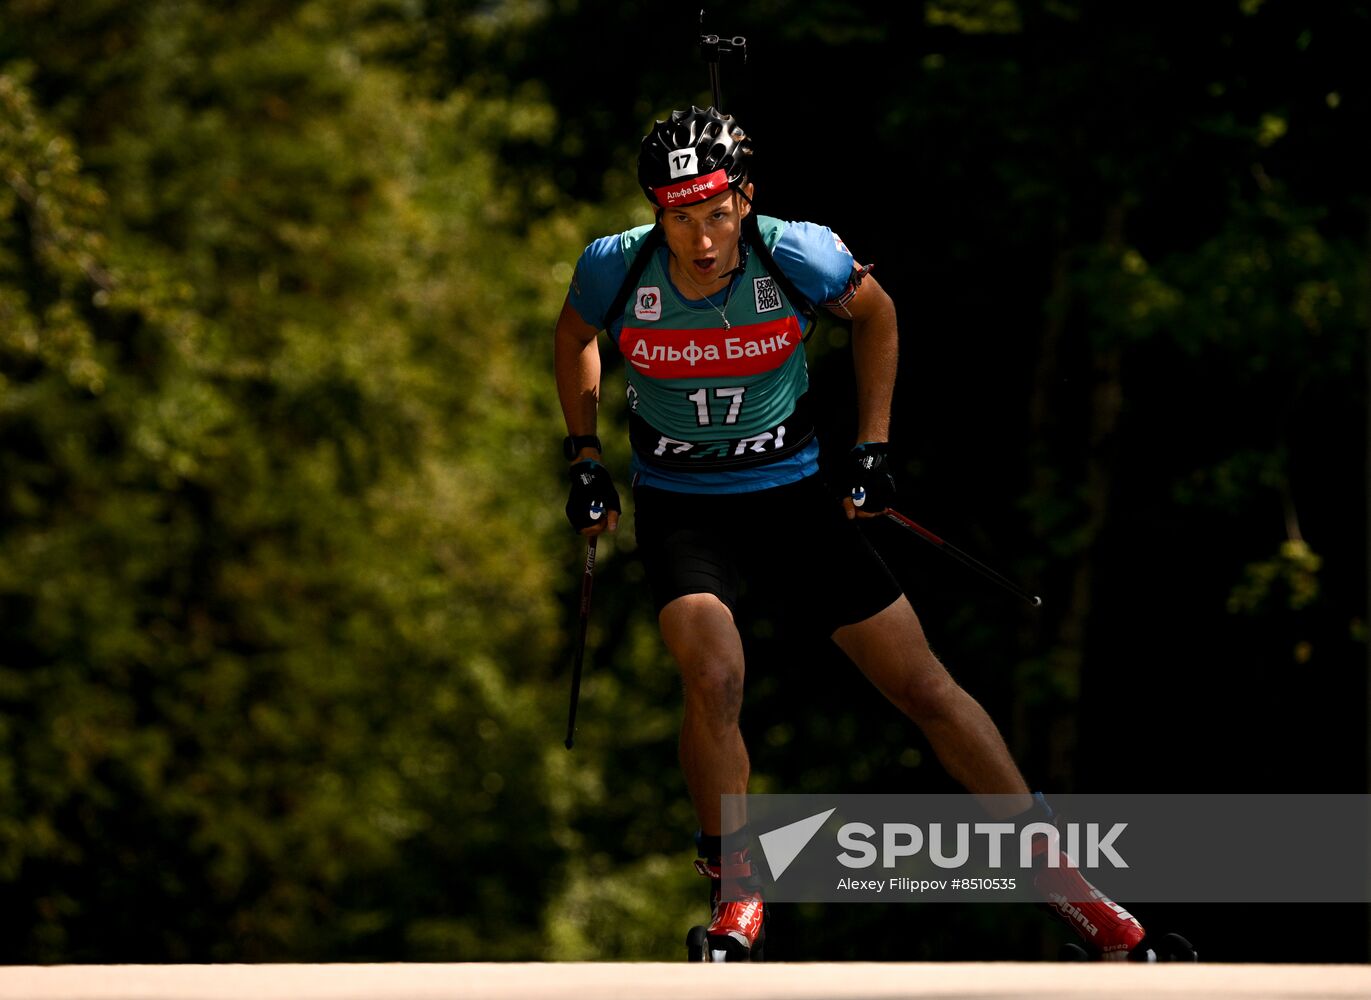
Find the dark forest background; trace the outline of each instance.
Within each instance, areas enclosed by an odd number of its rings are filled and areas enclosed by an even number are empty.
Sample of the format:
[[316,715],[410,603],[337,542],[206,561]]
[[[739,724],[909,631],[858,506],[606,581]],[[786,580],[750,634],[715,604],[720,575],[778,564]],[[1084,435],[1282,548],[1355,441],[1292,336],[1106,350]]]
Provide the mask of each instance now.
[[[706,890],[690,868],[694,822],[674,761],[679,685],[657,639],[629,529],[601,548],[577,749],[561,746],[582,547],[567,529],[550,333],[577,255],[591,238],[651,219],[631,173],[640,135],[673,107],[710,102],[696,7],[575,0],[245,0],[0,0],[0,962],[677,958]],[[708,30],[749,38],[747,65],[724,64],[724,103],[755,137],[758,208],[833,226],[897,301],[903,344],[893,440],[906,513],[1044,596],[1034,611],[890,524],[869,527],[953,672],[999,719],[1033,786],[1054,792],[1365,792],[1367,788],[1367,344],[1371,331],[1370,4],[1238,0],[1188,5],[1070,0],[936,0],[906,4],[763,0],[707,14]],[[759,603],[749,630],[748,731],[758,792],[950,791],[926,744],[832,649],[803,635],[803,610]],[[775,907],[773,957],[948,960],[1052,957],[1066,934],[1030,906]],[[1188,934],[1208,960],[1368,960],[1366,907],[1137,906],[1148,926]],[[845,448],[854,414],[846,329],[833,322],[809,344],[827,454]],[[609,370],[602,431],[623,484],[622,372]],[[1316,829],[1290,858],[1320,848]]]

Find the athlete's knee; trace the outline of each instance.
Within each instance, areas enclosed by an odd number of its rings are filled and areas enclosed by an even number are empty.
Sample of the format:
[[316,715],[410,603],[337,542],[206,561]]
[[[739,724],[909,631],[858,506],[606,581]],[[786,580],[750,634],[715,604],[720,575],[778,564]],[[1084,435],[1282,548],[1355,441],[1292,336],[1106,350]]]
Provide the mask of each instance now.
[[890,697],[901,710],[917,722],[931,721],[951,714],[957,700],[962,694],[960,687],[932,653],[928,653],[909,669],[903,672],[901,678],[890,693]]
[[744,669],[741,660],[726,653],[710,656],[703,652],[700,658],[688,666],[684,664],[682,672],[687,710],[701,713],[705,720],[727,725],[734,723],[740,715],[743,698]]

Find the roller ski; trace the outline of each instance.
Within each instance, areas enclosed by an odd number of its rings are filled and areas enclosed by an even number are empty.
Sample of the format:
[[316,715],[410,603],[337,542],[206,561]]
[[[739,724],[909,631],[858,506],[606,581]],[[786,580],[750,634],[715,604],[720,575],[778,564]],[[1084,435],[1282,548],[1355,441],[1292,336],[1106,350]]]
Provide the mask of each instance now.
[[[710,879],[711,920],[708,926],[698,925],[691,928],[687,936],[687,960],[693,962],[727,962],[762,961],[765,936],[765,914],[764,905],[747,851],[732,853],[723,859],[713,858],[696,859],[696,872]],[[723,888],[727,882],[731,899],[723,900]]]
[[1077,869],[1063,867],[1055,869],[1045,868],[1035,873],[1034,884],[1046,899],[1045,906],[1077,934],[1082,942],[1064,944],[1058,958],[1066,961],[1197,962],[1196,949],[1182,936],[1170,933],[1155,939],[1148,935],[1139,921],[1083,878]]
[[[1126,955],[1127,960],[1141,962],[1198,962],[1197,951],[1190,942],[1179,934],[1167,933],[1154,942],[1147,936]],[[1080,944],[1066,943],[1060,948],[1059,961],[1070,962],[1084,962],[1102,959],[1102,955],[1093,954]]]

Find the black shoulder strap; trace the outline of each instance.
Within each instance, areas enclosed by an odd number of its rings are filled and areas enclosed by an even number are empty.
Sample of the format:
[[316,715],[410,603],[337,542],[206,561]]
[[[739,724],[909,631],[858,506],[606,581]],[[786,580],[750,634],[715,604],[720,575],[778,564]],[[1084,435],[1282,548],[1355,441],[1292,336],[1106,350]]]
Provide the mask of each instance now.
[[602,329],[608,331],[615,320],[620,318],[633,291],[657,248],[662,244],[664,236],[661,224],[656,224],[639,247],[624,279],[602,321]]
[[[776,281],[785,295],[807,321],[806,341],[814,329],[817,313],[815,305],[803,295],[775,261],[760,232],[755,213],[749,213],[743,220],[744,234],[751,249],[756,252],[765,269]],[[656,249],[662,244],[664,237],[660,224],[653,227],[638,249],[625,277],[602,321],[602,328],[608,330],[614,321],[619,318]]]
[[806,341],[816,326],[817,312],[815,305],[806,297],[800,291],[775,261],[760,231],[755,212],[747,215],[743,221],[744,232],[752,249],[756,252],[765,269],[775,280],[791,303],[804,317],[807,322]]

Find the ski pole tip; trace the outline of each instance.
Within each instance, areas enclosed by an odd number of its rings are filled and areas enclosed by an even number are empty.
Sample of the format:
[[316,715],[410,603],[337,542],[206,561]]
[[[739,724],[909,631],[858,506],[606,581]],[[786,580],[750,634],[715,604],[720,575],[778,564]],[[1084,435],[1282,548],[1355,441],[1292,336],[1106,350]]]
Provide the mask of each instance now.
[[574,740],[570,736],[564,740],[564,746],[569,752],[573,747]]

